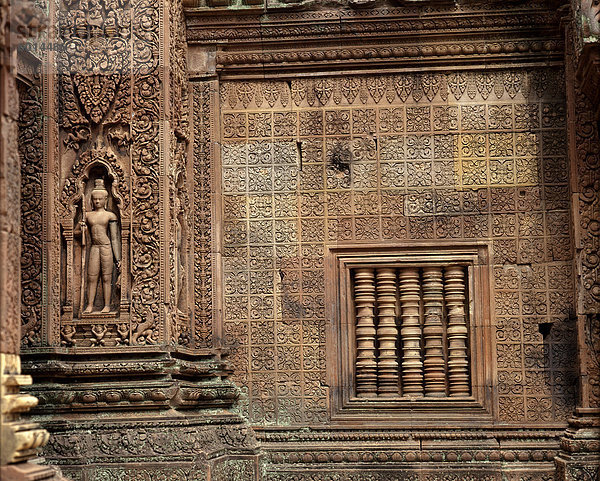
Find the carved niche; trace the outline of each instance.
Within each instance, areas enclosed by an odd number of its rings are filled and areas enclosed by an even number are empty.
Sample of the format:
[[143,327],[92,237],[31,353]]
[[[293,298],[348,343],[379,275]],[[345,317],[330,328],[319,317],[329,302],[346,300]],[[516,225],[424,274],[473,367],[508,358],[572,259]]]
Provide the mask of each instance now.
[[[63,324],[78,319],[92,319],[101,323],[111,319],[126,322],[129,298],[128,262],[130,219],[128,214],[129,198],[126,176],[115,155],[106,150],[91,150],[82,154],[74,165],[61,193],[62,214],[60,220],[62,237],[61,258],[61,291],[63,330],[67,333],[73,330]],[[63,335],[63,344],[68,345],[72,342]],[[105,328],[95,327],[99,333]]]

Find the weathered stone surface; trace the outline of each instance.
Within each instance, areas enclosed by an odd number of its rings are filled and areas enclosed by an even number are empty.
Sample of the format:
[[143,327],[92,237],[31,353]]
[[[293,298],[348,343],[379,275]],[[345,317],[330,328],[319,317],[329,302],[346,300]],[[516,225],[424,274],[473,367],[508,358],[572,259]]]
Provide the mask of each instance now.
[[389,2],[385,1],[281,2],[238,1],[60,0],[50,6],[52,26],[39,74],[22,69],[18,97],[3,96],[2,156],[0,176],[0,285],[0,316],[10,329],[0,331],[0,351],[17,353],[19,318],[26,372],[34,377],[35,419],[52,433],[43,455],[75,480],[281,480],[546,481],[597,478],[599,247],[597,8],[592,2]]

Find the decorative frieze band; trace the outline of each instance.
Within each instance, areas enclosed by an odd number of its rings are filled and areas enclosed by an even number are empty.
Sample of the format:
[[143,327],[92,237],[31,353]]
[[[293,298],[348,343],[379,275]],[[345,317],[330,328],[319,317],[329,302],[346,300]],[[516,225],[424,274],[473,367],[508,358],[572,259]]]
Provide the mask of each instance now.
[[514,60],[517,56],[519,62],[534,61],[542,58],[559,61],[562,51],[562,42],[558,40],[536,41],[507,41],[490,42],[485,41],[463,43],[459,41],[448,44],[430,45],[413,44],[409,43],[404,46],[390,47],[386,45],[376,46],[300,50],[292,48],[284,50],[268,51],[221,52],[217,52],[217,67],[227,72],[244,71],[260,66],[264,70],[282,71],[288,69],[301,70],[326,65],[344,64],[344,68],[363,66],[367,63],[370,68],[376,65],[383,67],[390,63],[395,67],[408,67],[427,62],[430,66],[454,64],[462,66],[474,62],[490,61],[500,63]]
[[477,5],[459,6],[442,5],[421,7],[365,9],[356,11],[351,9],[332,8],[319,11],[288,11],[273,12],[267,17],[252,9],[230,10],[227,17],[216,15],[214,9],[188,7],[186,11],[188,43],[216,49],[217,68],[229,75],[252,75],[252,69],[260,68],[260,74],[280,75],[293,71],[320,68],[330,69],[332,65],[343,64],[343,68],[399,68],[427,64],[448,67],[484,61],[498,63],[509,61],[530,62],[554,60],[562,61],[563,44],[557,29],[560,16],[557,10],[526,3],[520,11],[504,11],[496,6]]

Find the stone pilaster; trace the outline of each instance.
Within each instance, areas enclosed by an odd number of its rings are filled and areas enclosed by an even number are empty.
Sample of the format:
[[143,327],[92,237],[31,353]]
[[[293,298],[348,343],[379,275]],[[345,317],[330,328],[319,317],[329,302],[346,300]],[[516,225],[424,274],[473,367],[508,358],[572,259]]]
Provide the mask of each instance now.
[[[217,344],[199,342],[200,332],[213,313],[196,311],[192,301],[192,169],[190,153],[192,134],[187,117],[190,104],[182,7],[178,1],[123,0],[115,2],[56,1],[50,4],[50,19],[56,26],[48,43],[58,47],[47,53],[46,66],[56,66],[43,77],[44,126],[30,127],[31,136],[42,135],[43,159],[31,155],[23,160],[31,185],[39,185],[42,203],[28,202],[21,205],[24,216],[40,215],[39,238],[24,243],[26,258],[38,263],[25,273],[23,283],[35,275],[42,287],[31,291],[31,297],[39,297],[40,312],[28,307],[31,299],[24,299],[24,369],[35,378],[31,392],[41,400],[34,412],[37,420],[51,433],[53,439],[42,451],[49,462],[59,465],[73,479],[129,479],[139,476],[218,481],[227,478],[231,469],[240,471],[240,479],[249,480],[257,477],[257,446],[252,429],[231,409],[240,392],[228,378],[232,369]],[[109,249],[98,247],[104,237],[110,241]],[[93,202],[95,190],[102,199],[102,205]],[[94,219],[103,214],[108,223]]]
[[40,448],[48,442],[49,434],[35,423],[24,420],[21,416],[37,404],[38,400],[31,395],[20,392],[22,387],[31,384],[31,376],[21,374],[21,363],[19,355],[20,321],[20,237],[19,192],[20,179],[18,141],[18,123],[19,101],[16,85],[16,45],[26,36],[36,33],[40,23],[36,11],[27,4],[20,4],[11,8],[10,2],[1,2],[0,7],[0,220],[0,332],[0,477],[4,480],[40,480],[61,479],[52,468],[32,463]]
[[571,17],[567,22],[566,34],[567,42],[566,58],[569,139],[571,202],[575,255],[577,344],[579,384],[579,392],[576,409],[561,440],[561,450],[556,459],[558,480],[570,481],[600,478],[600,352],[597,344],[600,331],[600,264],[598,260],[600,245],[598,222],[600,215],[600,194],[598,190],[600,179],[598,149],[600,142],[598,131],[598,120],[600,113],[600,99],[597,88],[600,83],[599,42],[600,26],[598,22],[600,10],[593,2],[573,1],[571,5]]

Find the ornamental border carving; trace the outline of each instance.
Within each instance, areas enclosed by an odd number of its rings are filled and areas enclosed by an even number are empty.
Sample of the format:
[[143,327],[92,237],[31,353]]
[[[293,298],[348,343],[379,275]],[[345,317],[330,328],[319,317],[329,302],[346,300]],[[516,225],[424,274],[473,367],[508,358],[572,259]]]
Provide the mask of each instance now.
[[328,70],[340,63],[346,71],[353,68],[368,69],[394,68],[422,66],[424,62],[432,67],[449,68],[477,63],[536,62],[562,62],[563,44],[558,31],[560,12],[556,9],[527,4],[518,12],[483,5],[367,9],[362,11],[336,10],[272,13],[267,17],[254,11],[233,10],[228,16],[215,15],[214,9],[190,8],[186,9],[187,35],[189,45],[200,45],[216,49],[216,68],[224,75],[264,75],[281,76],[291,71],[298,72],[318,68]]
[[129,218],[129,189],[127,183],[127,178],[123,169],[119,163],[116,156],[107,150],[95,149],[82,153],[75,162],[72,167],[70,176],[66,180],[61,193],[61,202],[66,211],[83,197],[82,182],[89,177],[90,170],[95,166],[103,166],[113,181],[112,186],[112,195],[119,200],[120,207],[124,218]]

